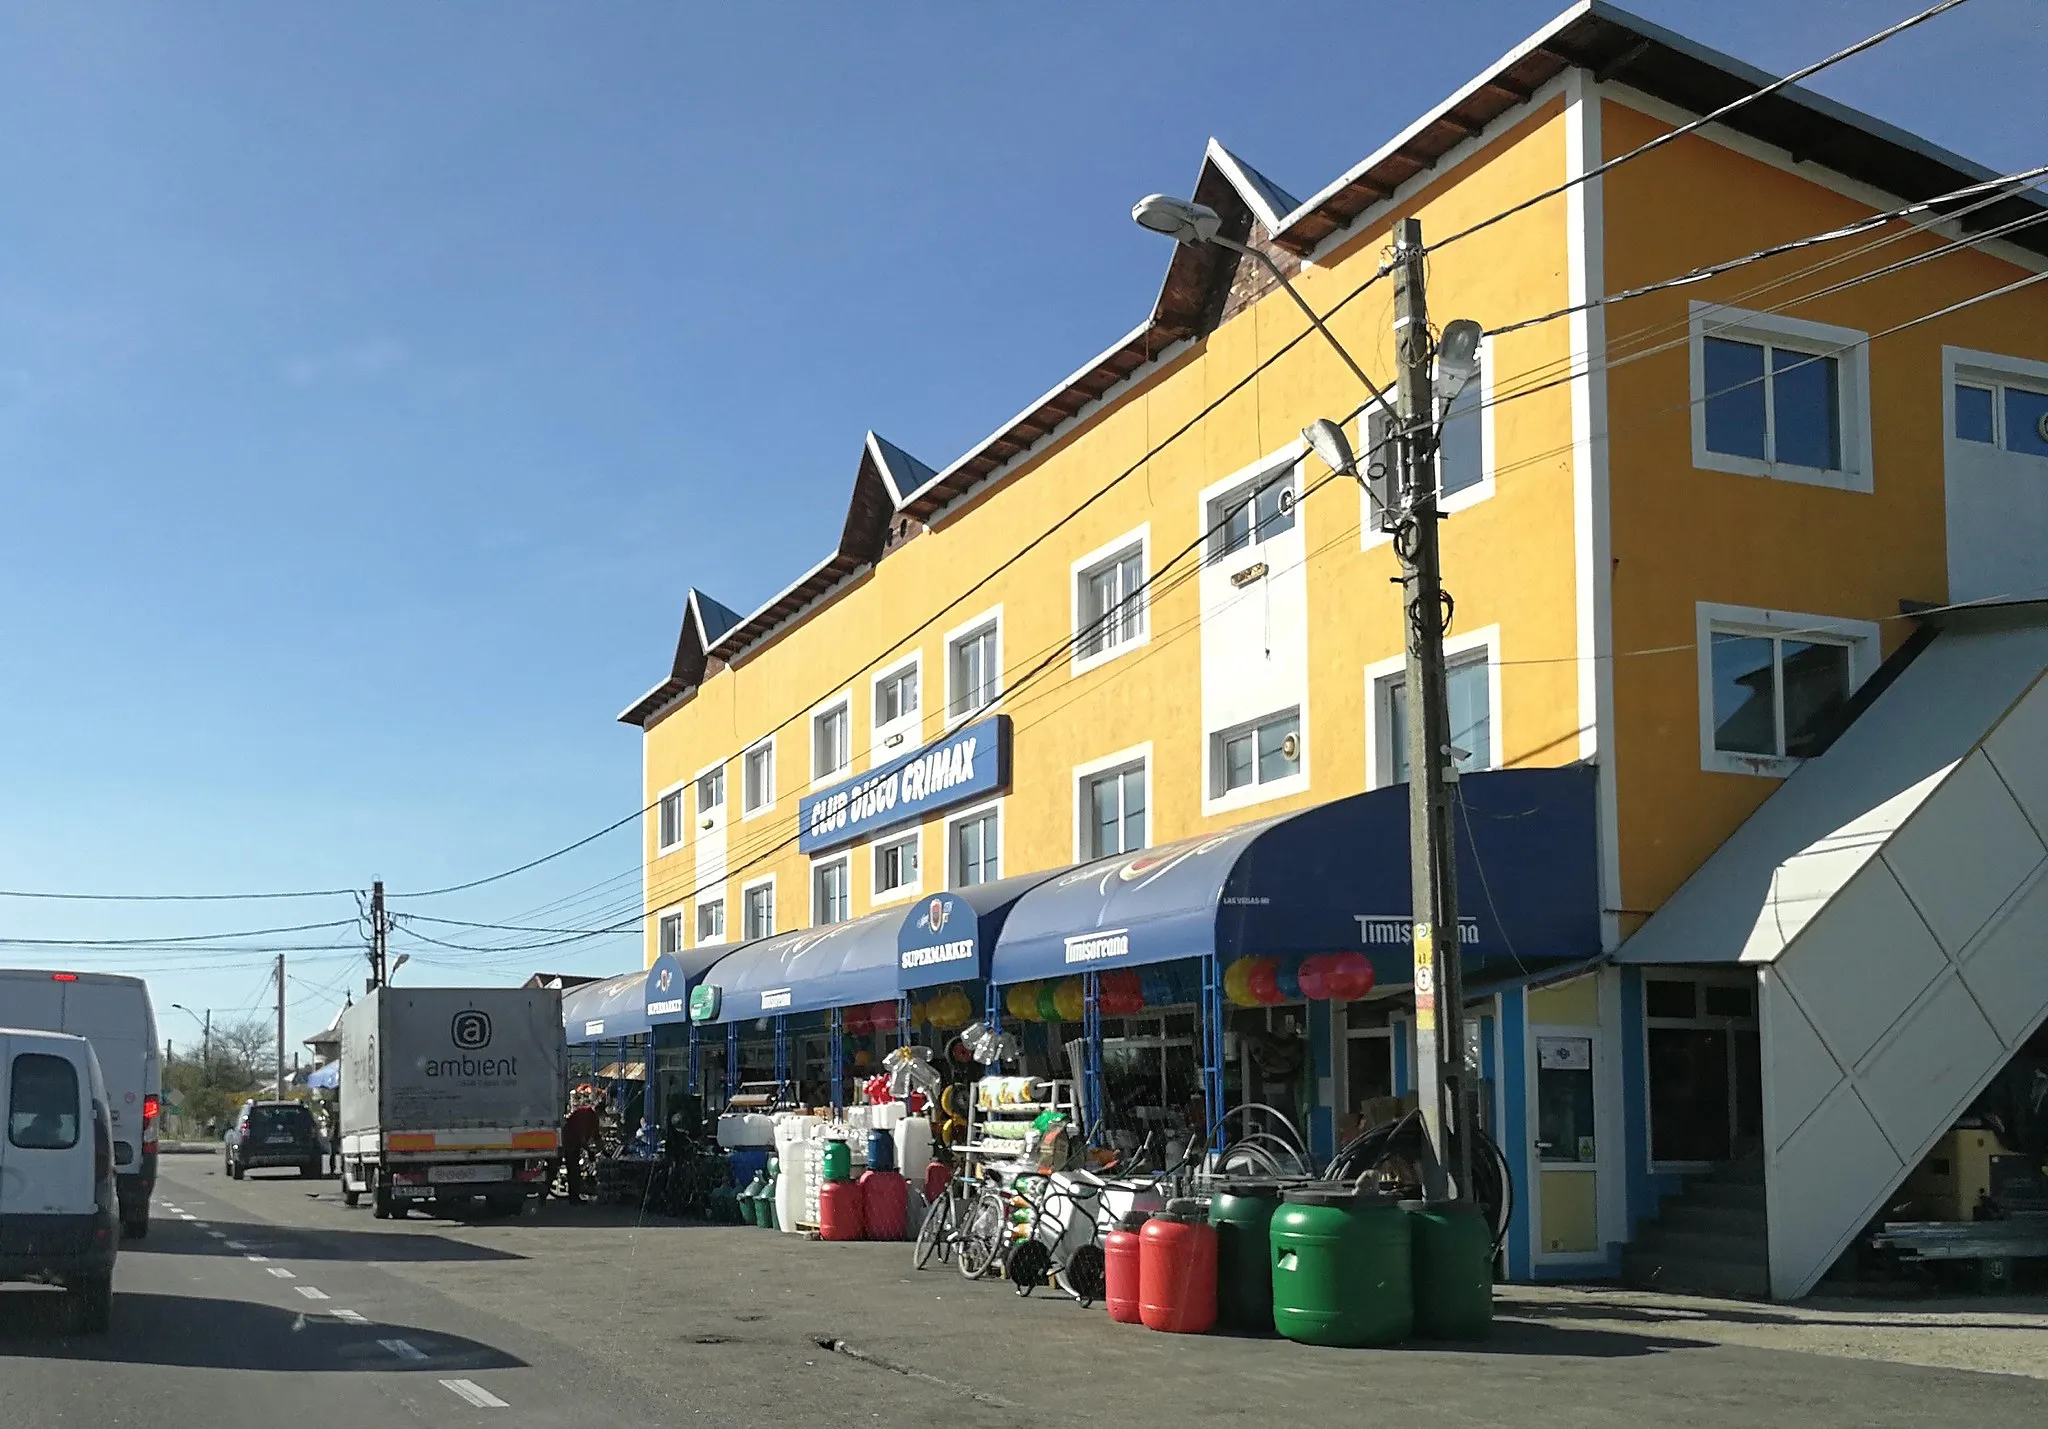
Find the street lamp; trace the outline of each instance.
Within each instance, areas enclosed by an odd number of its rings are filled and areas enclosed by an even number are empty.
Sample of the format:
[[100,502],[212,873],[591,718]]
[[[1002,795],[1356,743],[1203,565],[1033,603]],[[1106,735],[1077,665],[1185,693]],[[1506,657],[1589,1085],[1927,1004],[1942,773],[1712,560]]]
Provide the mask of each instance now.
[[401,953],[391,964],[383,982],[388,985],[399,969],[409,961],[410,953]]
[[191,1009],[181,1004],[174,1003],[169,1005],[175,1010],[182,1011],[202,1024],[202,1066],[210,1062],[210,1036],[211,1008],[207,1009],[203,1018]]

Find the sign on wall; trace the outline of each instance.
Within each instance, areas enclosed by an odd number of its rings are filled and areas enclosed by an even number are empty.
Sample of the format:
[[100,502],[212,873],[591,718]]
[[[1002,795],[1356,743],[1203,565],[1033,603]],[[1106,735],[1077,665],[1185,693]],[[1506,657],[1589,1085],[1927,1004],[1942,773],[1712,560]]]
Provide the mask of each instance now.
[[826,850],[987,795],[1007,786],[1010,776],[1010,719],[1004,714],[965,727],[859,777],[803,798],[799,804],[799,849],[806,854]]
[[978,916],[965,899],[952,892],[941,892],[919,901],[906,916],[898,934],[898,988],[908,990],[978,979],[986,975],[985,951],[980,945]]

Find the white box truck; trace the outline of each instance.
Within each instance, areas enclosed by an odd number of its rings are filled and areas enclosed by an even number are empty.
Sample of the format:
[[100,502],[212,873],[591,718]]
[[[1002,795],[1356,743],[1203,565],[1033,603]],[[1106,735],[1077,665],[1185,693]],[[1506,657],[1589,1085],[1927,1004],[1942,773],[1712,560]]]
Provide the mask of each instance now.
[[341,1170],[345,1203],[354,1206],[367,1194],[379,1219],[402,1215],[416,1202],[480,1201],[499,1212],[516,1212],[524,1200],[545,1192],[565,1110],[565,1043],[558,989],[382,988],[347,1008],[342,1019],[340,1094]]

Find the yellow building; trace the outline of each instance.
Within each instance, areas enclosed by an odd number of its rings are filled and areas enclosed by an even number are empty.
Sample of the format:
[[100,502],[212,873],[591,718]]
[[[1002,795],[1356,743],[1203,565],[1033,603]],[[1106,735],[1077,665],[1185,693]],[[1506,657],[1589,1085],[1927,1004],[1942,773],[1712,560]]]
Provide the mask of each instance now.
[[[1394,382],[1386,255],[1396,219],[1421,220],[1433,322],[1470,316],[1489,330],[1480,375],[1444,412],[1442,470],[1453,737],[1462,771],[1589,767],[1597,896],[1583,946],[1509,950],[1526,975],[1475,981],[1491,1126],[1508,1151],[1519,1200],[1505,1255],[1512,1274],[1612,1273],[1635,1229],[1691,1173],[1740,1160],[1764,1141],[1756,970],[1667,955],[1648,1014],[1631,936],[1869,700],[1916,638],[1900,603],[1972,601],[2048,587],[2047,430],[2026,425],[2048,383],[2048,286],[1972,301],[2048,270],[2035,198],[1976,192],[1838,237],[1743,263],[1734,261],[1983,184],[1987,172],[1842,106],[1793,89],[1636,157],[1632,151],[1765,81],[1759,72],[1601,3],[1578,4],[1312,197],[1299,201],[1212,140],[1193,191],[1233,236],[1272,258],[1380,384]],[[1341,419],[1362,452],[1384,435],[1354,378],[1259,267],[1224,248],[1161,243],[1165,280],[1148,318],[967,453],[936,470],[871,433],[862,441],[839,546],[761,608],[743,616],[692,590],[669,675],[620,717],[644,731],[647,953],[654,956],[839,921],[993,878],[1084,864],[1401,784],[1402,633],[1395,558],[1358,485],[1305,455],[1300,430],[1317,417]],[[873,768],[1000,715],[1007,765],[998,784],[852,841],[806,851],[799,806]],[[1325,1151],[1368,1093],[1405,1091],[1409,1054],[1399,996],[1275,1011],[1313,1044],[1299,1099]],[[1688,1028],[1720,1041],[1721,1093],[1673,1091]],[[1697,282],[1597,304],[1716,264]]]

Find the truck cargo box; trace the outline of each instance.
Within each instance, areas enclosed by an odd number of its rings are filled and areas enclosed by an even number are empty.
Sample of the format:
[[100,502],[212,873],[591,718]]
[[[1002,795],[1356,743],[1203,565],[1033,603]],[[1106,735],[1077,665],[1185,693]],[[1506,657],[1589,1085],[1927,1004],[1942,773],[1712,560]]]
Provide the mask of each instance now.
[[469,1130],[558,1129],[565,1105],[565,1048],[558,989],[385,988],[377,989],[345,1011],[342,1021],[340,1108],[343,1135]]

